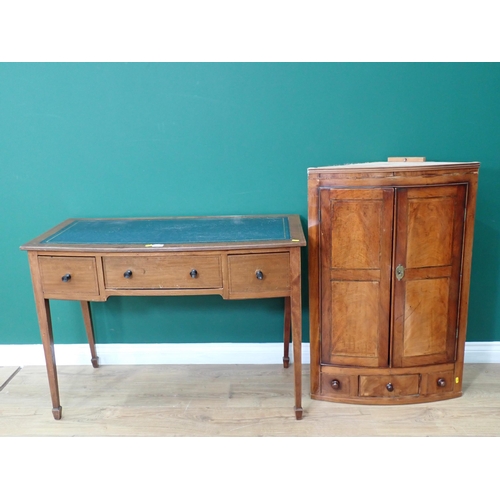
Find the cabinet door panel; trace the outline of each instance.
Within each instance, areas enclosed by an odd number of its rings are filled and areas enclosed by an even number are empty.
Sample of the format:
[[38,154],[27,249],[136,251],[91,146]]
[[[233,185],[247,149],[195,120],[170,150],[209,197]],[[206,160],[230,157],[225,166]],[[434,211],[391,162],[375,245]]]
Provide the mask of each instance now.
[[321,332],[321,360],[322,364],[354,365],[374,367],[387,366],[389,357],[388,341],[390,297],[390,277],[394,189],[326,189],[321,192],[320,216],[322,229],[320,242],[322,259],[321,266],[322,297]]
[[345,362],[347,358],[354,357],[377,358],[379,347],[379,324],[372,320],[379,315],[380,293],[380,284],[375,281],[347,281],[343,282],[331,281],[331,300],[332,304],[331,325],[331,343],[335,350],[335,357],[343,357]]
[[454,205],[454,196],[443,196],[437,197],[437,192],[435,197],[431,198],[419,197],[410,198],[408,204],[407,223],[408,227],[407,246],[407,268],[415,268],[445,266],[450,264],[452,256],[453,226],[453,218],[455,214]]
[[450,278],[439,278],[409,281],[406,284],[403,356],[408,357],[431,355],[435,353],[445,352],[447,347],[447,334]]
[[401,367],[450,362],[455,360],[455,342],[457,322],[459,286],[466,188],[464,184],[429,188],[397,189],[396,240],[394,267],[402,266],[405,275],[400,279],[394,275],[394,289],[393,366]]

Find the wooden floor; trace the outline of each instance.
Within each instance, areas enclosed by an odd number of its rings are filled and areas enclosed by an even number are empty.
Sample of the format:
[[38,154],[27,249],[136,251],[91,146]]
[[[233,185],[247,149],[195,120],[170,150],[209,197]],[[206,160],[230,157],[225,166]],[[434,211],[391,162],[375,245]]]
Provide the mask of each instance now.
[[59,421],[53,420],[46,372],[44,366],[0,367],[0,436],[123,436],[203,436],[238,437],[255,436],[310,437],[331,436],[365,437],[378,436],[470,436],[485,437],[500,436],[500,364],[466,364],[464,375],[464,393],[461,398],[428,404],[389,406],[339,404],[312,400],[309,396],[309,366],[304,365],[303,390],[304,419],[296,422],[293,407],[293,370],[276,365],[174,365],[102,366],[96,370],[89,366],[58,366],[63,418]]

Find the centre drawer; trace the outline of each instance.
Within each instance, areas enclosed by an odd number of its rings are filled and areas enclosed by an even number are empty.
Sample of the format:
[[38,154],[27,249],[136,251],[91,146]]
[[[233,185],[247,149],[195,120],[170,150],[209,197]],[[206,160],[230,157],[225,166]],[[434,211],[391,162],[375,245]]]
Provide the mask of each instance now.
[[359,396],[370,397],[387,397],[387,398],[418,395],[420,391],[420,374],[409,374],[407,375],[363,375],[359,376]]
[[202,256],[198,255],[166,255],[164,256],[149,256],[139,257],[135,256],[103,257],[104,276],[106,288],[121,289],[152,289],[175,288],[189,289],[210,288],[222,288],[221,260],[219,255]]

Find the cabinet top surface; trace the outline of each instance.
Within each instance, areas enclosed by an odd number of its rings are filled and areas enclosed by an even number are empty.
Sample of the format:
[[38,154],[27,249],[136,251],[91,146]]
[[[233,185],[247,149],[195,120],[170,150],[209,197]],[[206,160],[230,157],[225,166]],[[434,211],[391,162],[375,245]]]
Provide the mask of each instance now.
[[164,251],[180,249],[189,250],[218,248],[305,246],[305,239],[298,215],[268,215],[262,216],[167,217],[147,218],[125,218],[69,219],[22,246],[21,250],[70,250],[121,251],[125,250],[138,251]]
[[358,163],[339,165],[312,167],[308,168],[308,173],[313,174],[330,171],[343,171],[347,172],[362,171],[396,171],[441,169],[445,170],[468,169],[477,170],[479,167],[479,162],[433,162],[429,161],[421,162],[388,161],[384,162],[376,162]]

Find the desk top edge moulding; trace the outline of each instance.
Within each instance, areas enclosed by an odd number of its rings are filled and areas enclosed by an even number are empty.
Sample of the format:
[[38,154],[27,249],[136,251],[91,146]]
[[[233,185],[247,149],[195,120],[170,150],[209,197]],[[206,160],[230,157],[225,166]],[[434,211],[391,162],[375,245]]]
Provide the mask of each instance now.
[[111,296],[144,296],[221,295],[225,300],[284,297],[284,344],[283,367],[289,367],[289,344],[292,339],[294,372],[295,416],[297,420],[302,418],[301,387],[301,363],[302,322],[301,295],[301,249],[306,243],[299,215],[253,215],[240,216],[68,219],[20,247],[28,253],[36,307],[51,393],[53,417],[57,420],[62,417],[50,309],[50,299],[80,301],[94,369],[99,366],[90,306],[89,302],[104,302]]
[[434,162],[404,157],[388,161],[308,168],[308,255],[311,371],[311,398],[320,400],[362,404],[401,404],[437,401],[461,396],[469,294],[473,237],[479,162]]

